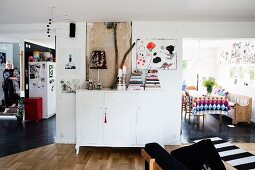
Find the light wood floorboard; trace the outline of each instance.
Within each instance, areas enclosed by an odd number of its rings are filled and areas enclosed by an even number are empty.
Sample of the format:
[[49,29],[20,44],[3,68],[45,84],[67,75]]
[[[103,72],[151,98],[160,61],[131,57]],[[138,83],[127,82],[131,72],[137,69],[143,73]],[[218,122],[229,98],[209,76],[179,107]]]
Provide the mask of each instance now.
[[68,170],[72,169],[77,170],[83,169],[88,170],[101,170],[105,169],[114,170],[132,170],[130,169],[139,170],[144,169],[144,162],[140,154],[140,148],[109,148],[81,147],[79,155],[75,155],[75,146],[67,144],[53,144],[41,147],[27,151],[8,156],[0,159],[0,170],[11,169],[34,169],[38,170],[45,169],[55,169]]
[[[105,170],[103,169],[112,170],[144,170],[144,161],[140,154],[140,148],[109,148],[81,147],[79,155],[76,155],[74,145],[68,144],[53,144],[45,146],[23,152],[8,156],[0,159],[0,170],[14,170],[16,169],[29,170],[33,169],[38,170],[52,170],[56,169],[65,170]],[[255,154],[255,143],[238,143],[236,145],[254,154]],[[167,151],[170,151],[181,147],[181,145],[167,145],[165,147]],[[226,164],[225,163],[228,170],[235,169]]]

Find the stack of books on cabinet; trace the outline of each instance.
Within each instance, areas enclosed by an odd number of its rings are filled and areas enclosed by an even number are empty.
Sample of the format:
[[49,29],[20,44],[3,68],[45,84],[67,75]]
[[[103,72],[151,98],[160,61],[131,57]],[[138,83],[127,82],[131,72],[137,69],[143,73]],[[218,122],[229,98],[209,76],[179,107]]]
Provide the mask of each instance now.
[[144,90],[144,85],[142,76],[142,72],[136,71],[132,73],[129,83],[128,90]]
[[149,73],[147,73],[145,81],[145,90],[156,90],[161,88],[160,82],[157,74],[157,71],[153,70],[155,71],[149,71]]

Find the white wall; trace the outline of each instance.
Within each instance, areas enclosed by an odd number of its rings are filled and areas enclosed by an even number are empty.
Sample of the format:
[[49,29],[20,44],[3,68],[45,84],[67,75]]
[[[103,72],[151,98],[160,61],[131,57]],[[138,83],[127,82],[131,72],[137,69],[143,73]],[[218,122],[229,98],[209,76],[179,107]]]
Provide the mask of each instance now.
[[[232,64],[228,64],[224,63],[220,64],[220,52],[222,52],[223,48],[222,48],[218,50],[217,65],[218,69],[217,70],[217,81],[221,83],[219,84],[228,91],[237,94],[244,95],[252,97],[252,110],[251,121],[254,122],[255,122],[255,81],[249,80],[242,80],[239,78],[237,78],[237,84],[234,84],[234,78],[230,78],[230,75],[229,77],[231,67],[236,66],[244,66],[244,68],[248,66],[247,65],[241,65],[243,64],[238,65]],[[246,86],[245,87],[244,82],[248,83],[248,86]],[[254,66],[255,64],[250,64],[249,66]],[[241,42],[237,40],[236,40],[236,42]],[[229,46],[231,45],[230,43]]]
[[20,48],[19,43],[13,43],[13,62],[14,66],[18,68],[19,71],[20,69],[20,54],[19,56],[20,52]]
[[[170,38],[177,39],[177,52],[178,58],[177,65],[178,69],[170,71],[161,71],[159,74],[162,85],[166,91],[166,95],[168,99],[166,108],[167,107],[168,112],[165,116],[165,136],[166,144],[180,143],[180,130],[181,122],[180,117],[182,73],[181,67],[182,55],[182,44],[183,38],[250,38],[255,37],[255,23],[249,22],[236,23],[232,22],[231,23],[217,22],[133,22],[132,34],[134,42],[138,38]],[[72,94],[60,94],[59,81],[63,76],[59,71],[57,74],[58,79],[57,81],[58,85],[57,98],[57,142],[70,143],[75,143],[75,96]],[[85,59],[85,37],[86,30],[84,22],[77,25],[77,38],[74,40],[61,37],[57,37],[57,61],[59,58],[59,51],[62,48],[80,48]],[[133,50],[132,55],[133,65],[135,62],[135,50]],[[85,70],[84,75],[80,77],[85,79]],[[63,137],[59,138],[61,133],[63,133]],[[85,66],[85,62],[81,65]],[[84,29],[80,29],[83,27],[84,25]]]
[[[69,24],[63,24],[59,27],[63,29],[57,29],[56,52],[56,59],[57,65],[56,80],[57,90],[56,99],[57,97],[56,104],[56,143],[75,143],[76,128],[75,125],[75,116],[76,111],[75,106],[75,93],[62,93],[61,90],[60,80],[65,79],[79,79],[85,83],[85,75],[86,77],[85,68],[85,62],[86,62],[85,58],[86,44],[85,46],[86,38],[86,23],[76,23],[76,38],[69,38]],[[72,48],[80,50],[80,56],[74,56],[76,57],[80,57],[80,61],[81,70],[80,74],[72,75],[66,75],[61,72],[63,66],[61,60],[65,56],[61,56],[61,50],[66,49],[72,49]]]
[[[136,39],[151,39],[158,38],[173,39],[177,39],[177,70],[165,71],[159,71],[159,77],[161,84],[166,92],[166,98],[168,99],[166,108],[167,112],[165,116],[165,123],[164,121],[165,127],[165,141],[169,141],[167,143],[180,143],[180,129],[181,117],[178,104],[180,103],[175,99],[178,99],[181,92],[181,79],[182,75],[181,68],[182,54],[181,45],[182,47],[182,40],[178,32],[177,32],[172,28],[170,23],[166,22],[159,22],[161,23],[153,22],[133,22],[132,37],[133,41],[136,41]],[[135,63],[136,50],[133,50],[132,53],[133,64],[133,68],[135,68]]]
[[[165,71],[161,71],[159,75],[163,87],[165,88],[168,99],[167,112],[165,116],[165,139],[167,142],[167,144],[171,144],[175,143],[180,142],[180,134],[181,118],[180,114],[181,104],[181,86],[182,72],[181,68],[182,54],[182,44],[183,38],[255,38],[255,22],[242,22],[238,23],[232,22],[227,23],[225,22],[133,22],[133,42],[138,38],[170,38],[177,39],[177,53],[178,57],[177,66],[177,70]],[[135,49],[132,53],[133,59],[133,63],[135,63]]]
[[2,44],[1,42],[0,46],[0,50],[1,52],[5,52],[6,54],[6,62],[8,60],[12,60],[13,62],[13,44],[5,43]]

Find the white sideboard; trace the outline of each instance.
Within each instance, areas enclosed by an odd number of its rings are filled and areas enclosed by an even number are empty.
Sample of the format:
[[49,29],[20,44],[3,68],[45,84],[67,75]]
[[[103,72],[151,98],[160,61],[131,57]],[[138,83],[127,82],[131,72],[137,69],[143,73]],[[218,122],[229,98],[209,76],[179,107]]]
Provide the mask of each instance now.
[[105,90],[95,91],[97,90],[76,90],[76,150],[79,154],[79,146],[100,146],[123,147],[139,147],[144,145],[149,142],[156,142],[163,145],[164,114],[165,108],[164,92],[160,90],[156,91],[127,91]]

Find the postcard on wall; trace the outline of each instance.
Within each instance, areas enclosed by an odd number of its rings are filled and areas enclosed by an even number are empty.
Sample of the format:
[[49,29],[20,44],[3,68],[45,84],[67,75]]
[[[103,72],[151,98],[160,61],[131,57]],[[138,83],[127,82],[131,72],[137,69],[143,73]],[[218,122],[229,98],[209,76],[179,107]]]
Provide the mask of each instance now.
[[159,39],[151,40],[139,39],[137,40],[136,57],[136,61],[137,69],[153,69],[172,70],[177,69],[177,55],[176,50],[177,40],[171,39]]
[[49,78],[55,77],[54,76],[54,65],[49,65]]
[[0,52],[0,67],[5,67],[6,59],[6,53],[4,52]]
[[62,73],[68,76],[69,75],[75,76],[79,76],[81,73],[81,62],[80,49],[76,48],[66,48],[64,49],[60,49],[60,56],[59,56],[61,64],[60,67]]
[[60,88],[62,93],[76,93],[76,90],[81,89],[82,84],[81,84],[82,82],[78,79],[62,79],[60,82],[60,86],[61,86]]
[[42,63],[38,62],[40,63],[35,63],[31,64],[30,62],[29,67],[29,82],[32,86],[33,87],[42,88],[46,87],[46,79],[45,81],[46,73],[46,64],[44,63]]

